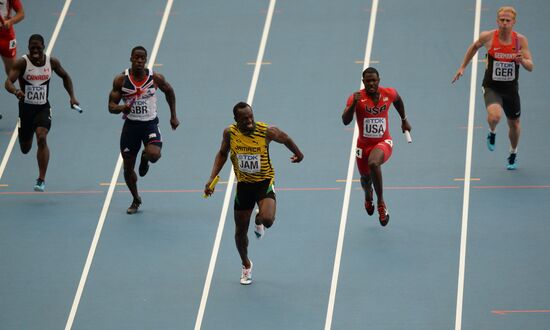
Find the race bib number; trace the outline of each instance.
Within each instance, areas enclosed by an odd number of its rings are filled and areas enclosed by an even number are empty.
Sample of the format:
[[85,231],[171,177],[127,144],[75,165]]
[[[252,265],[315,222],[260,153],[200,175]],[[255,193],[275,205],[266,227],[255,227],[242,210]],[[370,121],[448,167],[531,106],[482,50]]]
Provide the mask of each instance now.
[[363,128],[363,136],[367,138],[380,138],[384,135],[386,127],[386,119],[384,118],[378,118],[374,117],[376,118],[366,118],[364,119]]
[[260,169],[261,163],[261,156],[258,154],[237,154],[237,158],[239,167],[239,169],[241,172],[253,174],[254,173],[259,173],[261,168]]
[[145,100],[138,100],[134,102],[131,109],[131,113],[139,115],[144,114],[145,116],[148,112],[147,101]]
[[47,100],[47,85],[34,86],[30,85],[26,85],[25,88],[25,103],[28,104],[38,105],[42,105],[46,104]]
[[515,62],[504,62],[494,61],[493,64],[493,70],[492,79],[495,81],[513,81],[515,78]]
[[9,49],[12,50],[10,49],[15,49],[16,47],[16,40],[14,39],[12,40],[10,40],[9,43]]
[[356,158],[362,159],[362,150],[363,152],[362,148],[357,147],[356,150]]

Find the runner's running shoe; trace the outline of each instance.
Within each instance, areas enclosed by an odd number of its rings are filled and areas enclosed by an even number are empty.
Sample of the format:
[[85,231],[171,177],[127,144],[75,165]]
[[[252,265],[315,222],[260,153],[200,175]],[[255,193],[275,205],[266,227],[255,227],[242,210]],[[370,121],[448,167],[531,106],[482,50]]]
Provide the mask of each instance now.
[[132,203],[128,209],[127,210],[127,214],[134,214],[138,212],[138,208],[139,208],[142,202],[141,203],[141,198],[137,198],[139,199],[134,199]]
[[487,136],[487,146],[490,151],[494,151],[495,150],[495,146],[496,134],[491,132],[489,132]]
[[250,263],[250,268],[246,269],[243,265],[242,268],[241,276],[240,280],[240,284],[244,285],[248,285],[252,283],[252,270],[253,264],[251,260]]
[[34,191],[40,192],[44,192],[45,190],[45,181],[39,178],[36,180],[36,184],[34,186]]
[[382,203],[378,205],[379,220],[381,225],[384,226],[385,226],[388,224],[390,217],[389,213],[386,207],[385,203]]
[[143,151],[142,153],[139,168],[138,172],[141,177],[144,177],[147,173],[149,169],[149,161],[145,158],[145,154]]
[[513,170],[517,169],[517,154],[515,153],[511,153],[507,160],[508,160],[507,169],[508,170]]
[[265,232],[265,228],[263,224],[259,224],[261,225],[255,225],[254,233],[255,233],[257,239],[259,240],[264,236]]

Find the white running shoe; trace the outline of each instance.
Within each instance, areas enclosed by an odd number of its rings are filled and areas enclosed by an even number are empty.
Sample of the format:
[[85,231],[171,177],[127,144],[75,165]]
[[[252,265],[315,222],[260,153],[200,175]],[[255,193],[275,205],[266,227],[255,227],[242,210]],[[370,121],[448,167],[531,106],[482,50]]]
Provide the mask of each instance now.
[[261,225],[255,225],[254,233],[255,233],[257,239],[260,240],[264,236],[265,232],[265,228],[263,224],[259,224]]
[[248,285],[252,283],[252,270],[253,264],[251,260],[250,263],[250,268],[246,269],[243,265],[242,268],[241,276],[240,280],[240,284],[244,285]]

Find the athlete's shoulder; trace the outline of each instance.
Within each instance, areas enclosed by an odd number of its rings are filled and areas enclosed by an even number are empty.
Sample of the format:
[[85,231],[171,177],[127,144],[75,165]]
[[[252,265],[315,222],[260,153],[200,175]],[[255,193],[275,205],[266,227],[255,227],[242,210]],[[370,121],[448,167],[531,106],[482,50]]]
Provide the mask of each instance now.
[[379,87],[379,90],[380,94],[394,98],[398,95],[397,91],[395,88],[391,87]]

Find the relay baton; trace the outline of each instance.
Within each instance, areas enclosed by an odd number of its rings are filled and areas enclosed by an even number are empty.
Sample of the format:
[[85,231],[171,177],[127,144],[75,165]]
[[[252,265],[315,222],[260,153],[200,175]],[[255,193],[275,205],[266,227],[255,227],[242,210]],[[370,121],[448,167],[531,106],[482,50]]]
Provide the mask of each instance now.
[[[215,190],[214,189],[220,178],[218,174],[212,181],[209,186],[210,191],[211,190]],[[209,196],[210,195],[203,194],[203,198],[208,198]]]
[[[135,102],[136,100],[134,99],[132,99],[127,103],[131,108],[132,106]],[[122,119],[125,120],[127,118],[127,114],[123,113],[122,115]]]
[[82,113],[83,112],[82,108],[78,105],[74,104],[70,107],[79,113]]
[[410,132],[409,130],[405,130],[404,133],[403,133],[406,139],[407,143],[412,143],[412,136],[411,138]]

